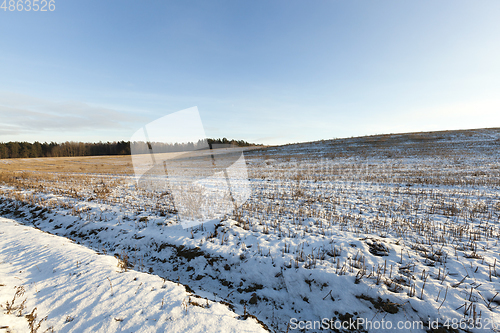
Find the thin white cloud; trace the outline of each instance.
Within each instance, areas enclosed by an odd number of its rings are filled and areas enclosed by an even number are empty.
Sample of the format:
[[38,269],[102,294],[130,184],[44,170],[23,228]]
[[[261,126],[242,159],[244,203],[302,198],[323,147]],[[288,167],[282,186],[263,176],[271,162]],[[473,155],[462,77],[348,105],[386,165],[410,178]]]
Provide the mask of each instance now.
[[5,92],[0,92],[0,141],[5,138],[14,139],[13,136],[20,136],[15,140],[23,140],[22,136],[28,134],[32,136],[38,133],[42,136],[46,136],[49,132],[55,136],[65,133],[77,136],[88,135],[95,131],[101,132],[104,130],[130,132],[134,130],[138,122],[144,121],[138,115],[76,101],[57,102],[41,99],[31,96]]

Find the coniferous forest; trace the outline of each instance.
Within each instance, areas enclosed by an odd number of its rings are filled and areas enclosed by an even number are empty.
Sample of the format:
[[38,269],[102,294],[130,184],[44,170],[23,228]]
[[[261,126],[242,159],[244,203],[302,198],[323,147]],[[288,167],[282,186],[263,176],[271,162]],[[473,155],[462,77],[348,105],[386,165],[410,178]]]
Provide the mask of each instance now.
[[[91,143],[69,141],[62,143],[51,142],[47,143],[33,142],[35,143],[13,141],[4,143],[0,142],[0,159],[11,158],[57,157],[90,156],[113,155],[131,155],[130,141],[119,141]],[[225,138],[221,139],[207,139],[209,144],[231,144],[241,147],[255,145],[242,140],[229,140]],[[185,144],[162,145],[163,151],[182,151],[187,146],[192,146],[194,143],[183,143]]]

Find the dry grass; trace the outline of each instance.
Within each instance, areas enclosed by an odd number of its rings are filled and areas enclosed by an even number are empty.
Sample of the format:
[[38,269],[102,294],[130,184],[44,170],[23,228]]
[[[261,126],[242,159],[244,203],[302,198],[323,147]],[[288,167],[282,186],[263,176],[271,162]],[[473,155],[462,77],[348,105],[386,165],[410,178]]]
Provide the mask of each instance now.
[[[132,161],[132,156],[128,155],[121,155],[119,156],[98,156],[76,157],[21,158],[11,159],[0,159],[0,172],[33,171],[47,173],[67,173],[76,174],[83,173],[87,174],[124,175],[133,175],[134,171]],[[197,152],[196,155],[203,156],[213,153],[215,154],[222,153],[225,149],[210,151],[206,150]],[[157,159],[166,157],[170,158],[179,155],[179,153],[166,153],[155,155]],[[247,151],[263,149],[262,147],[246,147],[237,149]],[[136,155],[139,157],[143,155]]]
[[0,172],[33,171],[47,173],[67,173],[106,174],[133,174],[133,169],[131,156],[93,156],[89,157],[67,157],[45,158],[0,159]]

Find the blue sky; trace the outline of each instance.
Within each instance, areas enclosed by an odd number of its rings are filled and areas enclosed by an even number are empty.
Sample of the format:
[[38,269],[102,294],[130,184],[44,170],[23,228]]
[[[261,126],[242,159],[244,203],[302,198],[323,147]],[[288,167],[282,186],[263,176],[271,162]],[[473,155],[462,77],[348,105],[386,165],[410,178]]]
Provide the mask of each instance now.
[[13,12],[0,10],[0,141],[87,141],[128,140],[138,128],[164,115],[194,106],[198,106],[207,136],[235,138],[268,144],[278,144],[371,134],[500,126],[500,1],[296,1],[292,0],[164,1],[91,0],[81,1],[57,0],[54,12]]

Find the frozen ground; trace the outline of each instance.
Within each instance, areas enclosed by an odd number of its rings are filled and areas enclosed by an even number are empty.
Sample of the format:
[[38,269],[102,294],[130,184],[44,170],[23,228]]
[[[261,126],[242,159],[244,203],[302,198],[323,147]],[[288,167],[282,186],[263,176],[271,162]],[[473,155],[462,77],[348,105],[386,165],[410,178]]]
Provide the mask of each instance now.
[[253,318],[241,319],[225,305],[196,296],[186,291],[183,286],[150,274],[141,273],[131,270],[123,272],[117,267],[117,259],[108,255],[101,255],[68,239],[48,234],[34,228],[21,225],[12,220],[0,218],[0,305],[0,332],[30,332],[29,321],[25,316],[32,314],[37,316],[31,323],[33,332],[41,322],[38,332],[50,331],[59,332],[259,332],[265,331]]
[[[218,222],[184,230],[177,221],[175,208],[168,192],[147,191],[136,187],[134,178],[119,170],[112,174],[63,172],[59,169],[29,172],[5,171],[2,176],[0,213],[53,234],[64,236],[102,253],[113,254],[136,271],[148,272],[181,284],[208,299],[226,302],[239,315],[255,315],[272,332],[322,331],[311,322],[327,319],[337,326],[354,321],[365,324],[344,331],[385,332],[391,322],[391,331],[424,332],[439,327],[442,332],[470,331],[475,332],[495,331],[500,322],[500,243],[500,163],[499,158],[500,130],[485,130],[412,134],[345,139],[270,148],[246,153],[252,196],[241,208]],[[8,160],[12,170],[17,162]],[[79,169],[76,159],[72,168]]]

